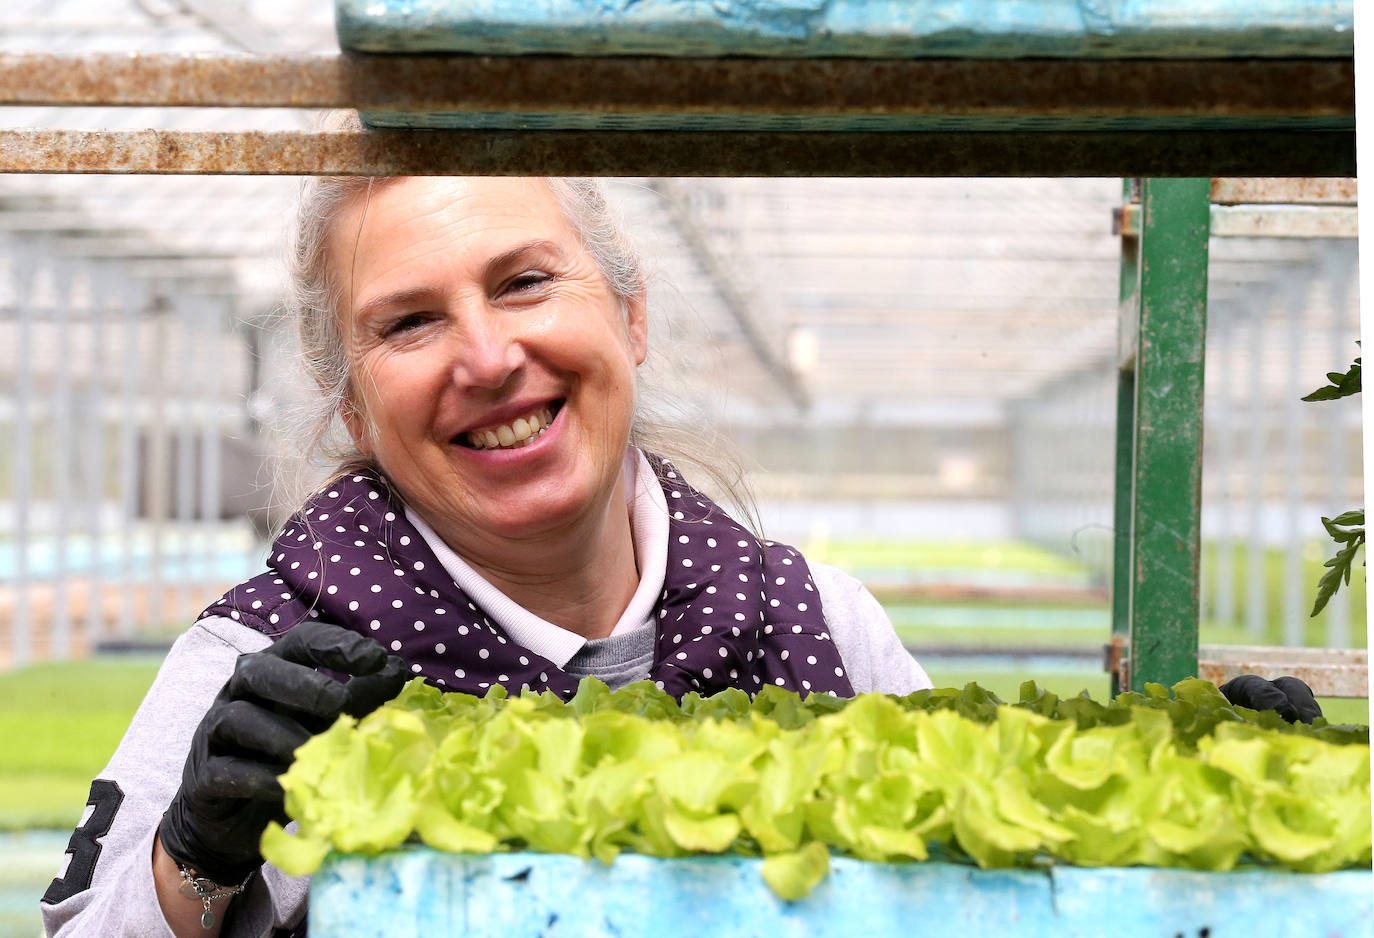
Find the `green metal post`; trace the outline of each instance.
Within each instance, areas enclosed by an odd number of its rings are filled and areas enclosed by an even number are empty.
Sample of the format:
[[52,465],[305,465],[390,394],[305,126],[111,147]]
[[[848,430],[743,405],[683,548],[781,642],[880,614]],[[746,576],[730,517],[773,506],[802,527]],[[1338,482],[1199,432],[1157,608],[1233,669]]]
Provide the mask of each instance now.
[[1210,200],[1209,179],[1147,179],[1141,186],[1139,274],[1139,314],[1134,357],[1134,435],[1130,555],[1129,648],[1129,682],[1132,690],[1142,690],[1146,682],[1169,684],[1197,674],[1203,383]]
[[[1117,396],[1114,507],[1114,532],[1111,630],[1113,635],[1127,641],[1130,634],[1130,573],[1131,519],[1134,489],[1135,341],[1139,315],[1139,225],[1140,179],[1123,180],[1123,206],[1117,225],[1121,239],[1121,255],[1119,301],[1119,345],[1117,361]],[[1112,696],[1122,692],[1119,669],[1113,666],[1110,677]]]

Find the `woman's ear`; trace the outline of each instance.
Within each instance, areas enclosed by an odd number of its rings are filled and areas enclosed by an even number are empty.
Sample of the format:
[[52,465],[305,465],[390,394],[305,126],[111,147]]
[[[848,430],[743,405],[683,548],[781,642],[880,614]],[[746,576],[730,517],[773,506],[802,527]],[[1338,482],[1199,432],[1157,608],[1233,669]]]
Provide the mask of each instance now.
[[371,458],[373,454],[370,445],[368,430],[368,423],[365,417],[351,399],[345,399],[340,406],[340,415],[355,447],[361,455]]
[[641,289],[626,300],[628,337],[636,365],[642,365],[647,355],[647,304],[645,291]]

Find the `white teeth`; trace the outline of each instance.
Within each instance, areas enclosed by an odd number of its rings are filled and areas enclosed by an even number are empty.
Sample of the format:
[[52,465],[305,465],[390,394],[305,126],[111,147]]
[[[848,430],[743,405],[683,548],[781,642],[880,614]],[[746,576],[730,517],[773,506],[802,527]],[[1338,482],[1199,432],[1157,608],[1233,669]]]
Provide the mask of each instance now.
[[467,443],[474,448],[480,449],[505,448],[520,448],[537,440],[552,422],[552,412],[547,406],[532,414],[516,419],[510,424],[494,428],[471,431],[465,435]]

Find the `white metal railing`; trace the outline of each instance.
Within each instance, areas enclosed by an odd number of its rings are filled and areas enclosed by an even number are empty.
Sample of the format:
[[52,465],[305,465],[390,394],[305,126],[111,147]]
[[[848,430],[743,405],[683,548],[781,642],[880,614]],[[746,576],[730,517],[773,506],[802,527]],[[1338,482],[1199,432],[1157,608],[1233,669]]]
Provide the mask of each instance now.
[[[230,298],[172,280],[135,279],[114,262],[58,254],[44,238],[0,237],[0,348],[0,439],[7,440],[0,472],[0,668],[46,658],[63,659],[92,649],[103,642],[136,640],[147,631],[183,626],[205,604],[249,570],[257,549],[249,521],[226,510],[226,492],[250,490],[256,470],[243,414],[245,364],[242,342],[232,333],[233,311]],[[227,479],[225,441],[249,455],[235,459]]]
[[[1255,262],[1257,277],[1243,284],[1214,282],[1208,318],[1202,517],[1201,618],[1242,628],[1257,639],[1267,633],[1284,646],[1311,644],[1311,636],[1333,648],[1349,647],[1363,631],[1365,612],[1358,591],[1344,587],[1316,620],[1308,621],[1316,589],[1312,560],[1335,552],[1318,520],[1364,504],[1360,474],[1360,413],[1356,401],[1302,402],[1301,397],[1325,382],[1324,372],[1345,369],[1360,350],[1353,240],[1324,240],[1306,261],[1295,257],[1284,263]],[[1016,526],[1024,536],[1080,559],[1108,581],[1111,570],[1114,397],[1115,375],[1109,362],[1099,368],[1060,381],[1018,405],[1012,427]],[[1270,598],[1273,575],[1264,547],[1281,552],[1278,612]]]

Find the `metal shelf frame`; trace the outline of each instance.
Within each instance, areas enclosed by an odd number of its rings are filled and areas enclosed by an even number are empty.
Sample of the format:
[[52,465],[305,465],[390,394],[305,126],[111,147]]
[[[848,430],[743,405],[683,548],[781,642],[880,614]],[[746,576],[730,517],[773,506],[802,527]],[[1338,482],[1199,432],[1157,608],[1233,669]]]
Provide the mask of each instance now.
[[[1185,178],[1126,180],[1117,225],[1122,240],[1117,403],[1112,642],[1108,647],[1107,668],[1112,673],[1113,691],[1142,690],[1147,681],[1167,685],[1201,673],[1219,682],[1242,673],[1299,674],[1322,696],[1368,697],[1367,654],[1358,650],[1210,646],[1199,652],[1199,588],[1203,397],[1209,249],[1213,219],[1250,218],[1233,233],[1254,236],[1287,225],[1292,236],[1355,236],[1347,208],[1356,202],[1354,180],[1248,180]],[[1244,217],[1228,212],[1229,204],[1317,205],[1317,214],[1278,214],[1250,208]]]
[[[164,54],[88,55],[28,53],[0,55],[0,106],[355,108],[368,114],[461,114],[489,129],[338,132],[0,130],[0,173],[386,174],[888,176],[1354,176],[1354,76],[1352,59],[1047,60],[1043,59],[803,59],[358,55],[284,56]],[[629,129],[518,129],[531,126],[610,126]]]

